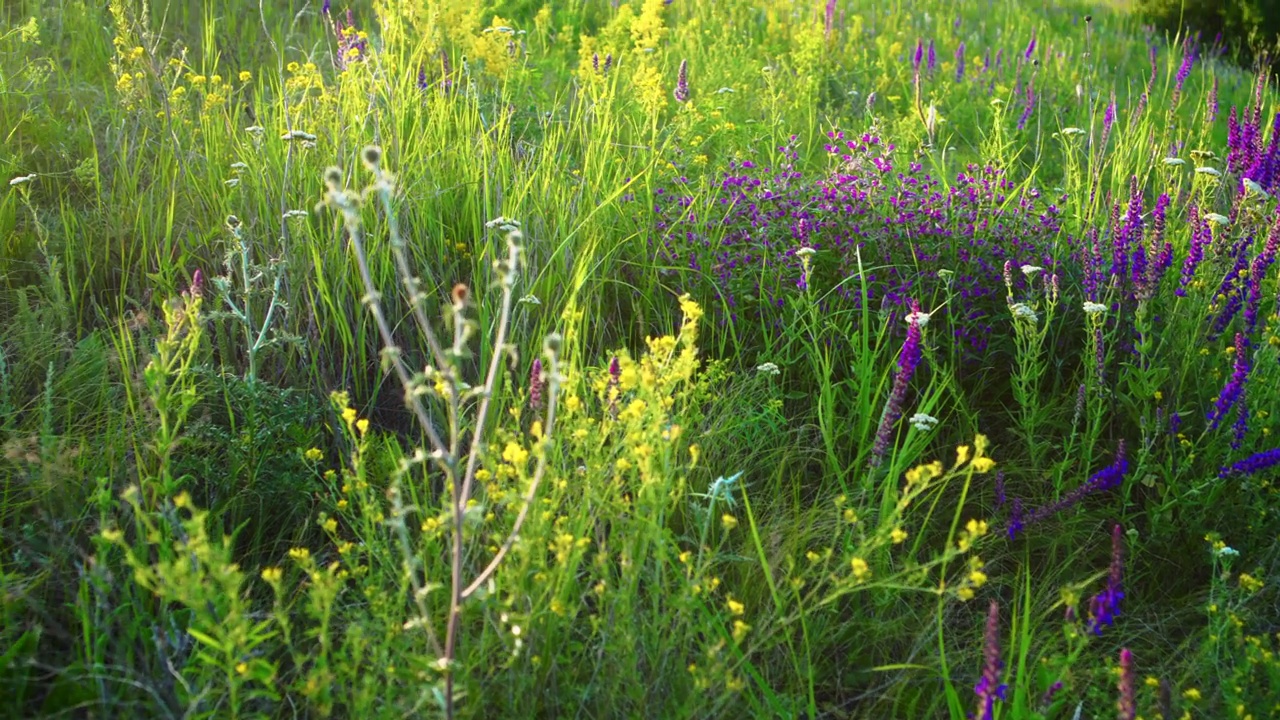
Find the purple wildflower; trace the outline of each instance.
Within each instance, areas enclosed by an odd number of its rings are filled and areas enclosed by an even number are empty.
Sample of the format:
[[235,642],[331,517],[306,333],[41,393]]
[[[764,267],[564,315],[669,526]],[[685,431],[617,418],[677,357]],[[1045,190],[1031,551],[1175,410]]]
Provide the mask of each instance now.
[[1189,209],[1189,223],[1192,228],[1189,250],[1183,265],[1179,288],[1175,291],[1178,296],[1185,296],[1187,287],[1193,279],[1199,264],[1203,261],[1205,249],[1212,243],[1212,231],[1208,221],[1200,218],[1198,207],[1193,204]]
[[543,376],[543,368],[540,358],[535,358],[532,365],[529,381],[529,392],[528,403],[530,410],[536,413],[540,411],[542,406]]
[[955,79],[958,83],[963,80],[965,73],[965,52],[966,48],[965,44],[962,40],[958,46],[955,54],[956,70]]
[[322,14],[326,16],[330,15],[331,9],[331,0],[324,0],[322,7]]
[[1134,720],[1137,711],[1136,700],[1136,686],[1132,652],[1127,648],[1122,648],[1120,652],[1120,677],[1118,682],[1119,698],[1117,704],[1119,720]]
[[1211,123],[1218,119],[1218,75],[1213,75],[1213,85],[1209,85],[1209,94],[1205,101],[1209,111],[1209,122]]
[[1233,371],[1231,378],[1223,388],[1215,402],[1213,408],[1207,415],[1213,429],[1217,429],[1220,423],[1241,398],[1248,375],[1250,371],[1248,353],[1248,343],[1243,333],[1237,333],[1235,339],[1235,355]]
[[1116,456],[1111,465],[1097,472],[1080,486],[1055,502],[1035,510],[1024,516],[1020,513],[1015,522],[1011,519],[1007,531],[1010,538],[1014,538],[1029,526],[1077,504],[1091,494],[1113,489],[1119,486],[1128,470],[1128,464],[1125,452],[1124,441],[1119,441]]
[[928,46],[927,57],[927,71],[931,76],[936,70],[937,58],[934,40],[931,40]]
[[1185,82],[1189,75],[1196,59],[1194,52],[1185,50],[1181,64],[1175,78],[1175,86],[1172,103],[1175,107],[1178,104]]
[[1105,588],[1091,599],[1089,609],[1090,619],[1089,628],[1096,635],[1101,635],[1103,627],[1113,624],[1115,616],[1118,614],[1120,602],[1125,596],[1122,587],[1123,563],[1123,532],[1120,524],[1115,524],[1112,533],[1112,555],[1108,578]]
[[994,488],[996,499],[996,505],[997,509],[1003,506],[1006,501],[1006,492],[1004,480],[1004,472],[1001,470],[996,473],[994,481]]
[[907,336],[899,356],[898,365],[889,399],[882,417],[869,463],[871,467],[879,466],[888,450],[892,440],[893,430],[902,413],[902,407],[905,400],[908,385],[922,357],[921,336],[921,328],[918,321],[919,305],[913,301]]
[[836,0],[827,0],[824,17],[825,39],[830,40],[834,29],[835,21]]
[[1220,477],[1249,475],[1280,465],[1280,447],[1256,453],[1229,466],[1224,466],[1220,471]]
[[999,603],[994,599],[990,602],[984,637],[984,659],[982,675],[974,689],[977,696],[977,711],[974,716],[975,720],[992,720],[994,711],[994,704],[997,699],[1003,700],[1007,693],[1007,686],[999,682],[1002,664],[999,640]]
[[202,272],[198,267],[193,273],[191,283],[189,290],[191,297],[196,298],[202,297],[204,281],[204,277]]
[[918,75],[924,56],[924,49],[922,41],[918,40],[916,48],[913,57],[913,69]]
[[1030,60],[1036,48],[1036,36],[1034,30],[1029,43],[1023,55],[1025,60]]
[[678,70],[676,87],[674,91],[674,97],[677,102],[682,103],[686,103],[690,97],[690,91],[688,83],[688,63],[687,59],[683,59],[680,64]]
[[1040,706],[1042,710],[1047,709],[1053,702],[1058,692],[1060,692],[1065,685],[1060,679],[1048,687],[1041,697]]

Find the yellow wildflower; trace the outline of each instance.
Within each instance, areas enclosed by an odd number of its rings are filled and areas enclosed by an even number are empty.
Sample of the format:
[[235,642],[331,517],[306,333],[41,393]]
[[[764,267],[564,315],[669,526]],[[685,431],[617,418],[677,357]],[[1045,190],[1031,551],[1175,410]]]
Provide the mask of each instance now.
[[891,539],[894,544],[900,544],[906,540],[909,533],[900,527],[896,527],[890,534]]
[[737,526],[738,520],[732,515],[727,513],[722,516],[721,521],[725,530],[732,530]]
[[860,582],[869,579],[873,574],[867,562],[860,557],[856,557],[851,560],[851,566],[855,579]]
[[238,78],[242,83],[246,83],[252,81],[252,72],[245,70],[239,73]]
[[310,461],[315,462],[323,459],[324,454],[320,449],[313,447],[304,452],[304,458]]
[[745,604],[730,597],[726,603],[727,608],[731,614],[737,616],[742,615],[745,611]]

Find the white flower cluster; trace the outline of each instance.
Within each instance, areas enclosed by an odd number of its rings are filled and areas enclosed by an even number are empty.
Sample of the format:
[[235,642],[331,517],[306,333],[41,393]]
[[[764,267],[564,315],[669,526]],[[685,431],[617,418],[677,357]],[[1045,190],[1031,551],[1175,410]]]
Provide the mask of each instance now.
[[928,324],[930,318],[930,314],[922,311],[914,311],[905,317],[905,322],[909,325],[913,323],[922,328]]
[[780,374],[780,369],[774,362],[765,362],[756,367],[757,372],[769,375],[776,376]]
[[1038,316],[1034,309],[1024,303],[1016,303],[1010,306],[1010,309],[1016,319],[1025,319],[1034,323],[1038,322]]
[[1088,315],[1096,315],[1104,313],[1108,310],[1108,306],[1104,304],[1088,301],[1083,304],[1083,311]]
[[908,422],[917,430],[923,432],[927,432],[933,429],[940,422],[937,418],[927,414],[918,412],[911,417]]

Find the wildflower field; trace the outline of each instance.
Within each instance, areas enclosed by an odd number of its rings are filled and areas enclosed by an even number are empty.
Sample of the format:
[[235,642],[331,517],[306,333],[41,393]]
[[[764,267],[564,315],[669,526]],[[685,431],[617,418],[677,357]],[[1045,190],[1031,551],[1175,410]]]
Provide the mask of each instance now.
[[1115,5],[1003,0],[355,0],[8,0],[0,6],[0,690],[0,716],[96,718],[1194,718],[1280,718],[1280,406],[1280,95],[1268,71],[1230,63],[1220,43],[1189,32],[1167,37]]

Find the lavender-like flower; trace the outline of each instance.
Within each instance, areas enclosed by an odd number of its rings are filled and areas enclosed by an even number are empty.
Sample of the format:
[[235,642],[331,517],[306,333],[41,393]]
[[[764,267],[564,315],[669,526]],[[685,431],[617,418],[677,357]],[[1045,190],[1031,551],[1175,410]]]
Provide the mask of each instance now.
[[999,682],[1002,665],[999,637],[999,603],[994,599],[990,602],[984,637],[984,659],[982,675],[974,690],[977,697],[977,711],[973,717],[977,720],[993,720],[994,704],[997,699],[1004,700],[1007,693],[1007,686]]
[[1185,296],[1187,287],[1194,278],[1197,269],[1204,257],[1204,251],[1212,243],[1212,231],[1207,220],[1201,219],[1197,205],[1192,205],[1189,209],[1189,220],[1192,230],[1188,254],[1184,262],[1179,286],[1175,293],[1179,296]]
[[1096,635],[1101,635],[1103,627],[1111,625],[1119,611],[1120,602],[1125,596],[1122,587],[1123,563],[1123,533],[1120,524],[1115,524],[1112,533],[1112,558],[1107,583],[1104,589],[1091,599],[1089,610],[1090,618],[1089,629]]
[[1184,52],[1182,61],[1175,77],[1175,86],[1172,101],[1172,105],[1176,107],[1178,105],[1185,82],[1189,75],[1194,64],[1196,57],[1193,51],[1188,50]]
[[903,345],[899,356],[898,365],[889,399],[880,423],[869,464],[872,467],[878,467],[887,453],[892,440],[893,430],[902,413],[902,409],[909,383],[920,361],[922,354],[921,342],[922,338],[921,327],[919,322],[920,310],[918,303],[913,302],[911,307],[913,311],[909,321],[907,337]]
[[825,38],[829,41],[834,30],[835,20],[835,13],[837,0],[827,0],[824,16],[824,22]]
[[529,409],[535,414],[539,412],[542,406],[543,376],[543,366],[540,358],[535,358],[531,369],[529,381],[529,394],[528,401]]
[[958,83],[963,80],[965,73],[965,57],[966,45],[962,40],[958,46],[955,54],[956,70],[955,79]]
[[1220,471],[1220,477],[1239,476],[1249,475],[1280,465],[1280,447],[1256,453],[1229,466],[1222,467]]
[[191,297],[196,298],[202,297],[204,282],[204,276],[201,270],[198,267],[193,273],[191,283],[189,290]]
[[1036,36],[1034,30],[1029,43],[1023,55],[1025,60],[1030,60],[1036,48]]
[[1024,129],[1034,110],[1036,102],[1036,97],[1034,89],[1034,75],[1027,82],[1025,93],[1025,102],[1024,109],[1020,117],[1017,125],[1018,129]]
[[936,70],[937,62],[937,58],[935,44],[933,40],[931,40],[928,46],[927,57],[927,71],[931,76]]
[[1040,709],[1047,710],[1055,698],[1058,692],[1060,692],[1064,686],[1063,682],[1059,680],[1050,685],[1043,694],[1040,700]]
[[676,87],[674,91],[674,97],[677,102],[682,103],[686,103],[690,97],[690,91],[688,83],[688,63],[687,59],[683,59],[680,64],[678,70]]
[[1208,122],[1212,124],[1219,113],[1218,86],[1218,80],[1216,75],[1212,79],[1212,84],[1206,98]]
[[1055,502],[1040,508],[1024,516],[1020,511],[1015,518],[1011,518],[1007,531],[1008,536],[1013,539],[1028,527],[1077,504],[1085,498],[1095,493],[1114,489],[1121,484],[1128,469],[1128,464],[1123,439],[1118,444],[1116,456],[1112,464],[1096,473],[1080,486]]
[[1120,652],[1120,677],[1118,683],[1119,699],[1117,703],[1119,720],[1134,720],[1137,712],[1136,697],[1136,686],[1132,652],[1127,648],[1122,648]]
[[916,48],[913,57],[913,69],[918,76],[920,69],[924,56],[924,47],[922,41],[918,40]]
[[1217,429],[1220,423],[1241,398],[1244,390],[1244,386],[1250,371],[1247,340],[1243,333],[1237,333],[1235,337],[1235,354],[1233,372],[1231,377],[1220,393],[1207,417],[1211,425],[1211,429]]

